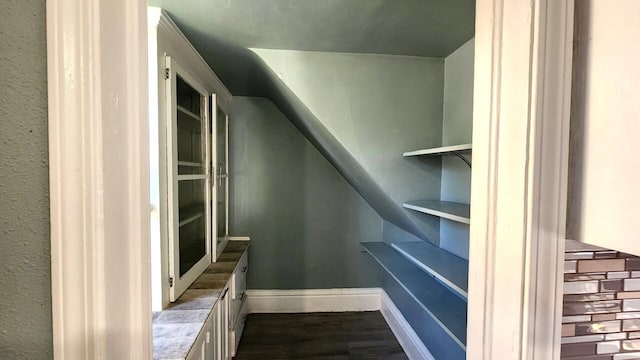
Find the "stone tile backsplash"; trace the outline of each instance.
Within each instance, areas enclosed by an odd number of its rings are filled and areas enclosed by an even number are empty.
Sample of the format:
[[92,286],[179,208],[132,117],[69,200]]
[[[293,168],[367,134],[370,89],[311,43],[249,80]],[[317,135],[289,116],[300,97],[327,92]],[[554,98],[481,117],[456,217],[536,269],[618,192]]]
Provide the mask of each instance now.
[[565,255],[561,358],[565,360],[617,360],[640,359],[640,257],[567,240]]

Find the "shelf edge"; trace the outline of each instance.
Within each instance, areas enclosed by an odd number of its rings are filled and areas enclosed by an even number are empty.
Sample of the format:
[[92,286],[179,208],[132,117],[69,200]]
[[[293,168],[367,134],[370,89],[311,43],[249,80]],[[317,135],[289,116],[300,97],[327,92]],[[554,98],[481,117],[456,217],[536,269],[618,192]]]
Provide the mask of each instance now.
[[463,289],[441,274],[420,261],[414,256],[403,249],[399,248],[395,244],[391,244],[392,248],[400,253],[417,266],[436,278],[446,286],[450,288],[459,295],[463,297],[466,301],[468,298],[468,292]]
[[371,257],[396,281],[407,293],[443,330],[452,340],[466,352],[466,346],[438,317],[424,304],[413,293],[399,278],[395,275],[372,253],[368,249],[365,245],[367,243],[361,243],[362,246]]
[[412,151],[404,152],[403,155],[405,157],[420,156],[424,155],[425,156],[441,156],[452,155],[458,153],[464,152],[468,152],[472,150],[472,145],[470,142],[469,144],[465,144],[446,146],[431,148],[421,149]]
[[470,218],[468,218],[461,216],[433,209],[423,207],[414,205],[407,203],[403,203],[403,207],[412,210],[426,214],[462,223],[466,224],[470,224]]
[[206,179],[206,175],[194,174],[192,175],[177,175],[177,179],[178,181],[193,180],[204,180]]
[[199,116],[185,108],[179,105],[176,106],[176,107],[178,111],[179,111],[192,118],[193,119],[198,121],[199,122],[203,121],[202,120]]

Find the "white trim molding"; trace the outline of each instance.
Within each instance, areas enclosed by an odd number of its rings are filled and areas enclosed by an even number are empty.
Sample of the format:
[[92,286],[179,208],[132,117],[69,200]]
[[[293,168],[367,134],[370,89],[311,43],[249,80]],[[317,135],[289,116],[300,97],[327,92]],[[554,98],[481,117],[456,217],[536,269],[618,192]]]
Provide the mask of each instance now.
[[52,300],[53,343],[55,359],[150,359],[152,350],[150,299],[149,190],[148,153],[147,99],[146,2],[141,0],[47,0],[47,56],[48,78]]
[[334,289],[272,290],[246,290],[246,302],[248,313],[302,313],[380,311],[409,359],[414,360],[434,360],[432,355],[393,302],[382,288],[338,288]]
[[249,313],[302,313],[325,312],[368,311],[375,311],[380,309],[380,288],[339,288],[335,289],[313,289],[291,290],[247,290],[246,293]]
[[381,306],[380,311],[409,359],[414,360],[436,360],[429,351],[417,334],[384,290],[381,289]]
[[160,50],[177,59],[184,67],[189,69],[197,79],[202,79],[206,84],[206,91],[217,94],[218,98],[218,103],[225,113],[229,114],[232,95],[230,92],[202,57],[185,36],[166,11],[158,7],[148,7],[148,20],[149,32],[158,32],[150,35],[160,37],[162,44],[158,44]]
[[472,177],[470,265],[467,358],[472,359],[559,359],[562,282],[561,261],[564,249],[566,215],[570,93],[573,31],[573,1],[533,0],[477,0],[474,96],[474,167]]

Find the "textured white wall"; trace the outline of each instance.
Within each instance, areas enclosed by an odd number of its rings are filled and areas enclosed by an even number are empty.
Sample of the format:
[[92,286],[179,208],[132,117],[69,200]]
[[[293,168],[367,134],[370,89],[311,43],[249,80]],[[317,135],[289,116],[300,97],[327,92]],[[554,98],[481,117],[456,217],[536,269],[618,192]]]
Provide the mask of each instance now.
[[10,0],[3,2],[0,14],[0,105],[0,272],[0,288],[2,292],[0,311],[0,359],[21,359],[52,358],[50,265],[47,116],[45,0]]
[[615,2],[587,0],[576,2],[576,23],[572,104],[568,218],[568,237],[594,245],[640,255],[640,244],[637,224],[640,211],[640,162],[638,155],[640,148],[640,67],[638,61],[640,50],[638,43],[640,36],[640,2],[633,0],[621,0]]

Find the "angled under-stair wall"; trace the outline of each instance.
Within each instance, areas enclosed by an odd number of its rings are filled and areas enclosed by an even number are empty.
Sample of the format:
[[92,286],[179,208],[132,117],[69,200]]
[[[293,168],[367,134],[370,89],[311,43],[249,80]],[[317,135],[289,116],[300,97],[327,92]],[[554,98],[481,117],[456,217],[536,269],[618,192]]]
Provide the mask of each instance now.
[[384,219],[426,240],[437,244],[439,236],[439,220],[412,213],[402,208],[402,203],[417,197],[437,199],[440,195],[440,158],[403,160],[401,153],[408,148],[425,146],[440,146],[442,138],[442,111],[444,80],[444,59],[399,56],[292,51],[286,50],[252,49],[262,60],[271,77],[271,88],[269,96],[283,112],[319,149]]
[[248,276],[248,287],[252,289],[310,289],[380,287],[380,271],[373,259],[360,251],[360,242],[364,239],[371,241],[382,241],[382,219],[306,138],[291,123],[271,101],[263,98],[237,97],[232,100],[230,128],[230,231],[232,235],[249,235],[253,241],[250,256],[251,270]]

